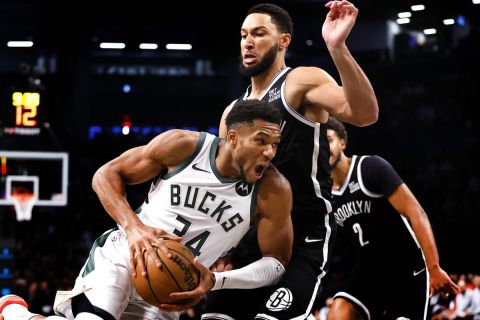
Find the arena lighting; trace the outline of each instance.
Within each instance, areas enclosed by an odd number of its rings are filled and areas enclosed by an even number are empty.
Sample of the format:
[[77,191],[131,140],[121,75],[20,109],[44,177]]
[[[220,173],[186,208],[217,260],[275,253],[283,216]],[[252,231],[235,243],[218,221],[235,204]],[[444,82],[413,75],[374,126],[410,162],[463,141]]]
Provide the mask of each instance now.
[[140,49],[145,50],[154,50],[158,48],[158,45],[155,43],[141,43],[139,46]]
[[444,25],[453,25],[455,22],[455,20],[453,19],[444,19],[443,22]]
[[472,3],[475,4],[480,4],[480,0],[472,0]]
[[410,23],[410,19],[408,18],[400,18],[396,20],[397,24],[406,24]]
[[182,44],[174,43],[170,43],[166,45],[166,49],[171,50],[190,50],[192,49],[192,45],[190,44]]
[[412,16],[411,12],[400,12],[399,14],[398,12],[398,17],[401,18],[410,18]]
[[425,10],[425,6],[422,4],[418,4],[420,5],[412,5],[411,8],[412,11],[420,11]]
[[437,33],[436,29],[434,28],[430,28],[428,29],[424,29],[423,31],[425,35],[432,35]]
[[100,43],[100,48],[103,49],[124,49],[125,47],[125,43],[107,42],[104,42]]
[[31,41],[8,41],[7,44],[8,47],[31,47],[33,46],[33,42]]

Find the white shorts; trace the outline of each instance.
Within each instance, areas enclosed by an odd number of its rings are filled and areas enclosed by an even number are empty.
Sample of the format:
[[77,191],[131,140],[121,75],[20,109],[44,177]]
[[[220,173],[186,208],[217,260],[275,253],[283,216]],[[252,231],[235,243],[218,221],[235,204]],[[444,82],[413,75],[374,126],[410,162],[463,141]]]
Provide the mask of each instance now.
[[142,319],[169,320],[179,319],[179,312],[163,312],[143,300],[135,290],[129,265],[130,259],[128,241],[124,231],[113,229],[106,232],[95,241],[87,261],[79,273],[72,291],[58,291],[53,308],[57,314],[62,315],[71,320],[74,319],[71,309],[71,299],[75,296],[84,293],[94,307],[108,313],[117,320],[138,320]]

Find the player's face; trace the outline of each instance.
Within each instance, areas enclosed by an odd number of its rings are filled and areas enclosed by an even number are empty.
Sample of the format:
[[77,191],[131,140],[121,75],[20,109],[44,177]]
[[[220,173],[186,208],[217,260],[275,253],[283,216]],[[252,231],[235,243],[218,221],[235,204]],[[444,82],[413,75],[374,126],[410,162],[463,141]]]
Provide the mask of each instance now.
[[344,140],[340,138],[334,130],[328,129],[327,130],[327,139],[329,143],[330,151],[329,163],[332,169],[334,169],[340,160],[344,149],[345,149],[345,144]]
[[247,16],[241,28],[241,41],[240,45],[241,49],[241,55],[240,72],[245,75],[250,77],[258,75],[264,72],[270,68],[276,59],[279,49],[280,34],[277,29],[276,25],[272,23],[270,15],[265,14],[255,13]]
[[255,120],[253,126],[249,126],[245,125],[238,130],[237,141],[234,151],[234,157],[243,180],[250,184],[253,183],[262,177],[265,170],[269,165],[276,153],[281,134],[279,125],[262,120]]

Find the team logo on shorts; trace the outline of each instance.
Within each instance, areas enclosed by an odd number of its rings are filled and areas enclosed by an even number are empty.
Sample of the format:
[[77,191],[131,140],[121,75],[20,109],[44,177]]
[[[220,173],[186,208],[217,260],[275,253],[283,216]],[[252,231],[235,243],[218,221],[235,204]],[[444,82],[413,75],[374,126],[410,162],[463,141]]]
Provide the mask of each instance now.
[[271,311],[280,311],[288,309],[291,305],[293,300],[293,296],[290,290],[286,288],[278,288],[270,297],[267,303],[266,302],[266,307]]
[[239,181],[235,186],[236,191],[238,195],[242,196],[246,196],[250,194],[254,186],[243,181]]

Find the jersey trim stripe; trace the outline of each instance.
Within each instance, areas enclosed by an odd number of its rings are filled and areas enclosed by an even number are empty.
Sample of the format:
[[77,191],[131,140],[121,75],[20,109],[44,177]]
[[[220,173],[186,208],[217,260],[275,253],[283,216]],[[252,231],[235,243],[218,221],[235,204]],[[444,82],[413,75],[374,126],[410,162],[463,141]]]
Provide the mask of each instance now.
[[359,300],[353,296],[345,292],[337,292],[339,293],[335,294],[334,298],[339,297],[344,298],[348,300],[362,309],[367,317],[368,320],[372,319],[371,318],[368,308]]
[[[258,100],[260,100],[264,99],[266,94],[270,91],[271,87],[275,84],[277,80],[283,76],[287,71],[291,69],[290,67],[287,67],[284,69],[275,76],[271,81],[269,85],[262,95]],[[243,95],[243,100],[245,100],[249,97],[251,89],[251,85],[249,85],[246,91],[244,97]]]
[[[427,318],[429,304],[430,294],[430,283],[429,279],[430,279],[428,268],[426,268],[426,289],[425,296],[426,294],[425,303],[423,319],[421,320],[426,320]],[[422,250],[422,254],[423,256],[423,252]],[[425,261],[425,258],[424,259]]]
[[[403,223],[404,221],[405,226],[412,237],[416,244],[419,249],[421,248],[417,239],[412,228],[411,227],[406,217],[402,215],[400,215],[402,219]],[[422,250],[422,254],[423,256],[423,252]]]
[[325,266],[328,260],[324,257],[328,257],[329,248],[329,244],[331,236],[330,215],[326,213],[324,222],[325,220],[326,233],[323,248],[323,263],[321,268],[322,272],[318,275],[317,279],[310,301],[304,314],[291,319],[292,320],[301,320],[305,319],[311,312],[314,303],[317,297],[317,293],[320,286],[323,278],[326,274],[325,270]]
[[218,170],[216,166],[216,156],[219,142],[224,139],[218,138],[220,137],[215,137],[210,150],[210,154],[209,156],[210,162],[210,166],[212,170],[212,171],[218,180],[223,183],[231,183],[236,182],[242,180],[240,179],[234,179],[223,177]]
[[206,132],[201,132],[199,136],[199,139],[194,151],[191,155],[187,158],[178,166],[173,170],[169,172],[162,177],[163,180],[167,180],[177,174],[190,165],[199,153],[201,150],[205,141],[206,137]]
[[353,173],[354,166],[357,159],[357,155],[353,155],[349,170],[347,176],[347,177],[340,188],[341,189],[335,190],[332,189],[332,194],[338,196],[344,195],[343,194],[350,181],[352,173]]
[[365,187],[361,173],[361,165],[362,161],[368,156],[362,156],[359,161],[357,168],[357,176],[358,182],[362,191],[367,195],[374,198],[379,198],[384,196],[382,194],[374,193],[370,191]]
[[286,81],[284,81],[281,86],[281,98],[285,109],[295,118],[301,122],[311,127],[315,127],[316,122],[310,120],[306,118],[297,112],[288,102],[286,98],[285,91],[285,87]]
[[324,201],[328,213],[332,212],[332,206],[329,200],[325,199],[322,194],[320,184],[317,178],[318,166],[318,160],[320,149],[319,138],[320,140],[320,129],[321,123],[315,123],[315,131],[313,139],[313,143],[314,147],[312,157],[312,168],[311,177],[315,191],[316,195]]

